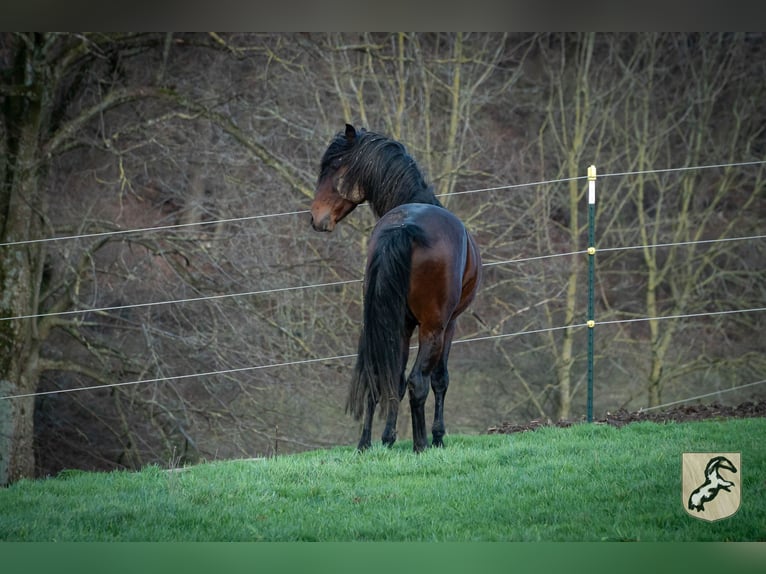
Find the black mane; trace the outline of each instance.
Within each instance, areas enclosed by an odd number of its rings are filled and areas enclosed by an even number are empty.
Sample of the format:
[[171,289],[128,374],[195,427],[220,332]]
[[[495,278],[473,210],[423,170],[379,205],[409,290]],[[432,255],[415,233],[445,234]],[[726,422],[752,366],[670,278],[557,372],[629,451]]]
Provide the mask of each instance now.
[[347,193],[355,187],[362,189],[366,200],[370,202],[377,216],[380,217],[392,208],[405,203],[423,203],[441,205],[433,192],[433,188],[425,179],[415,160],[408,154],[404,145],[380,134],[362,129],[356,131],[356,136],[350,139],[345,132],[340,132],[335,136],[322,158],[320,165],[320,180],[343,165],[348,168],[343,178],[344,190],[338,190]]

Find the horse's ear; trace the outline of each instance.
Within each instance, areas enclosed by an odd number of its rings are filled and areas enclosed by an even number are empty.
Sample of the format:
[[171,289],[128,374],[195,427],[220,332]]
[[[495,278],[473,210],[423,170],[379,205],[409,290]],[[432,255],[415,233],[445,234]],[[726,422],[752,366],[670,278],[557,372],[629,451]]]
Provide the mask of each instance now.
[[347,140],[349,143],[353,143],[356,138],[356,130],[352,124],[346,123],[345,128],[345,136]]

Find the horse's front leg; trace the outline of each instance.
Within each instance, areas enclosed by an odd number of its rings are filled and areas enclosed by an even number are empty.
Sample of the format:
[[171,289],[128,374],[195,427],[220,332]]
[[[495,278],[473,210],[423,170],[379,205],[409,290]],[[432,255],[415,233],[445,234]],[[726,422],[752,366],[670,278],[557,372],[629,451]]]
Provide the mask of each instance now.
[[371,394],[368,394],[362,433],[357,449],[361,452],[371,447],[371,435],[373,418],[377,402]]
[[432,428],[432,445],[435,447],[444,447],[443,438],[446,432],[443,415],[444,401],[449,381],[449,377],[445,359],[439,362],[432,375],[431,384],[434,394],[434,418]]

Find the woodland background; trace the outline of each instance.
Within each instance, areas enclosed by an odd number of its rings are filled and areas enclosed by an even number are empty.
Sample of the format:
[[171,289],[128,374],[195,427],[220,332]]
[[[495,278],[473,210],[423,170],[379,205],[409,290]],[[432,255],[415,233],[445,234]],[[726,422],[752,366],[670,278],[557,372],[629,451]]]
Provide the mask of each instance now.
[[[375,220],[363,205],[329,235],[312,232],[307,213],[322,151],[347,120],[404,142],[447,205],[477,237],[485,263],[526,260],[485,266],[484,285],[472,308],[459,321],[456,339],[490,337],[454,346],[445,415],[448,433],[481,432],[502,421],[578,418],[585,414],[585,328],[586,304],[586,255],[546,257],[587,247],[586,169],[594,163],[600,174],[626,174],[599,178],[596,239],[599,249],[632,247],[597,253],[596,319],[609,321],[763,308],[765,240],[699,242],[764,234],[766,210],[766,90],[766,37],[762,34],[502,34],[498,33],[190,34],[2,33],[0,37],[0,284],[0,485],[25,476],[46,476],[64,468],[107,469],[270,455],[356,442],[359,428],[342,408],[353,359],[335,359],[259,369],[255,367],[353,354],[361,322],[361,282],[231,297],[227,295],[362,279],[365,244]],[[765,368],[762,311],[658,321],[645,319],[596,327],[595,412],[650,406],[761,381]],[[764,395],[763,384],[715,397],[725,403]],[[13,398],[4,397],[155,379],[155,382]],[[98,235],[103,232],[192,223],[167,230]],[[410,437],[410,417],[403,406],[398,436]],[[191,298],[205,300],[148,306],[144,303]],[[38,240],[77,235],[78,239]]]

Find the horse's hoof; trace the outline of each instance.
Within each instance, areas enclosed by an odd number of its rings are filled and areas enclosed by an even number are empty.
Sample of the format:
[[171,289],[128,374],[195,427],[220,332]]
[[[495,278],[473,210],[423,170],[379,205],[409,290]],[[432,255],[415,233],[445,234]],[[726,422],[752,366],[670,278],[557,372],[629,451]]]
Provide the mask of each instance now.
[[397,435],[394,431],[393,433],[384,434],[381,438],[381,441],[383,445],[389,448],[393,446],[397,439]]

